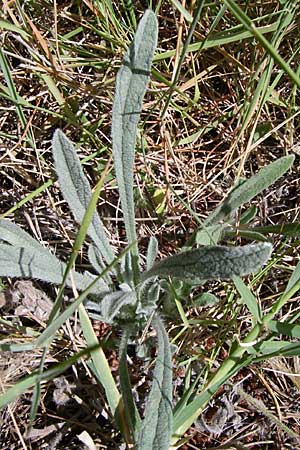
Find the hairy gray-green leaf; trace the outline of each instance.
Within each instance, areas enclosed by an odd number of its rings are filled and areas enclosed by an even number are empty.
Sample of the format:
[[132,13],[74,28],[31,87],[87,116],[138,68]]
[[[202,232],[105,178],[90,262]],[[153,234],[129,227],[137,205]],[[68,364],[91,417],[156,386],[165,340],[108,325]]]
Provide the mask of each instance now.
[[124,58],[123,64],[117,75],[115,98],[113,106],[112,123],[112,135],[114,163],[126,229],[127,238],[129,243],[136,242],[136,237],[133,192],[133,169],[137,126],[140,116],[142,104],[142,100],[149,80],[151,65],[157,41],[157,20],[155,14],[148,9],[139,23],[133,42]]
[[15,224],[6,220],[0,219],[0,241],[4,241],[14,246],[26,248],[32,248],[40,252],[51,256],[49,250],[41,245],[37,240],[33,238],[26,232],[22,228]]
[[153,282],[153,280],[147,280],[141,287],[139,291],[139,300],[136,312],[137,317],[143,319],[150,317],[151,313],[156,309],[158,300],[159,300],[159,296],[161,291],[160,284],[159,282]]
[[97,301],[89,300],[89,299],[85,301],[84,305],[86,309],[88,312],[89,317],[95,320],[97,320],[103,322],[104,322],[104,319],[102,315],[101,314],[101,301]]
[[[23,278],[33,278],[56,284],[60,284],[62,281],[64,273],[66,269],[66,265],[58,260],[55,256],[49,253],[42,253],[38,250],[34,248],[31,249],[8,245],[4,244],[0,244],[0,276]],[[73,276],[74,282],[78,290],[84,290],[93,280],[92,276],[87,273],[81,274],[73,271]],[[109,291],[107,286],[101,279],[93,289],[91,293],[102,295],[106,294]],[[71,278],[69,277],[67,281],[67,286],[72,286]]]
[[[65,199],[68,203],[73,213],[76,220],[81,223],[89,203],[92,193],[89,183],[83,172],[81,165],[76,153],[75,149],[70,141],[61,130],[56,130],[53,139],[53,155],[55,163],[56,172],[58,176],[61,190]],[[95,212],[88,230],[89,235],[105,259],[107,263],[111,263],[114,259],[114,253],[107,237],[102,223],[97,212]]]
[[173,276],[182,280],[201,280],[230,279],[235,275],[242,276],[256,271],[266,262],[270,255],[272,250],[272,246],[269,242],[238,247],[212,246],[184,252],[167,258],[157,263],[148,271],[143,273],[141,279],[144,280],[150,277],[155,276],[165,277],[166,276]]
[[104,268],[103,262],[100,251],[98,249],[95,245],[91,244],[90,243],[88,250],[88,258],[91,264],[95,270],[99,273],[101,273],[105,267]]
[[205,292],[192,299],[194,300],[193,301],[193,306],[199,307],[211,305],[215,304],[219,302],[219,298],[217,298],[214,294],[207,292]]
[[201,245],[216,245],[221,239],[224,232],[228,226],[227,224],[216,224],[203,228],[196,232],[195,243]]
[[130,252],[129,252],[122,258],[120,267],[122,280],[129,285],[132,285],[133,281],[133,269],[132,256]]
[[[124,284],[125,285],[121,285],[121,290],[111,293],[107,294],[103,299],[101,303],[101,313],[103,320],[107,323],[112,323],[118,315],[120,320],[121,317],[122,309],[128,305],[134,305],[136,302],[136,293],[130,289],[130,287]],[[134,318],[132,316],[132,321]]]
[[145,415],[137,444],[137,450],[168,450],[169,448],[173,420],[172,409],[172,366],[170,345],[168,337],[160,317],[155,317],[152,322],[157,334],[158,344],[158,353],[155,367],[153,375],[153,381],[147,404],[145,410]]
[[158,250],[158,243],[157,239],[153,236],[151,236],[148,244],[146,260],[146,267],[148,271],[153,265],[157,256]]
[[206,226],[218,223],[223,220],[227,220],[234,211],[260,193],[272,184],[278,179],[290,168],[294,161],[294,155],[290,155],[281,158],[275,161],[263,168],[256,174],[249,179],[243,182],[231,191],[228,196],[208,217],[204,223]]
[[128,343],[130,336],[130,329],[125,329],[123,333],[122,338],[120,344],[119,352],[120,358],[119,371],[121,392],[124,405],[125,415],[128,424],[131,431],[132,437],[134,441],[136,441],[141,424],[141,419],[134,400],[128,371],[127,360],[127,349]]

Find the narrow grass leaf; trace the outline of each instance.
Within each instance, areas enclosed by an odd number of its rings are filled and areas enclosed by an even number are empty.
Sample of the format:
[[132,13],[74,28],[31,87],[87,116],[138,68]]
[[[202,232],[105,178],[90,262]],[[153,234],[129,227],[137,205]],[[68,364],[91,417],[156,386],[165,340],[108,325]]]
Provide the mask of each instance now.
[[254,360],[254,362],[266,361],[266,358],[271,358],[279,356],[300,356],[300,343],[296,342],[292,343],[288,341],[279,340],[277,341],[270,341],[270,340],[261,343],[257,348],[257,352],[258,356]]
[[[104,353],[101,347],[99,347],[98,339],[94,331],[93,326],[83,305],[79,305],[79,314],[82,330],[88,347],[95,349],[91,351],[91,357],[92,363],[91,367],[97,379],[104,388],[110,409],[113,416],[115,417],[121,406],[120,402],[121,398]],[[122,411],[120,411],[120,417],[122,417]]]
[[158,353],[155,367],[153,375],[153,383],[145,410],[145,417],[143,421],[137,445],[137,450],[168,450],[169,446],[172,429],[172,365],[169,339],[162,322],[159,317],[155,317],[152,322],[153,326],[157,332],[158,346]]
[[236,276],[233,276],[233,281],[240,295],[242,300],[248,308],[251,313],[258,323],[261,323],[262,316],[262,312],[259,304],[257,300],[250,290],[240,278]]
[[148,271],[142,274],[142,280],[155,276],[165,277],[168,276],[173,276],[182,280],[205,280],[230,279],[234,276],[243,276],[256,271],[266,262],[270,255],[272,250],[272,245],[268,243],[261,243],[238,247],[233,247],[217,246],[205,247],[184,252],[167,258],[157,263]]
[[0,215],[1,219],[3,219],[8,216],[12,214],[17,210],[19,209],[28,202],[32,200],[34,198],[40,193],[45,191],[45,190],[53,185],[53,180],[48,180],[48,181],[44,183],[36,189],[28,194],[19,201],[18,202],[14,204],[14,206],[10,208],[2,214]]
[[189,12],[183,7],[182,3],[178,0],[171,0],[171,2],[178,10],[183,16],[187,22],[191,23],[193,20],[193,18]]
[[257,232],[265,234],[270,233],[283,235],[289,237],[299,237],[300,235],[300,222],[294,222],[296,223],[284,224],[273,225],[261,226],[257,226],[253,228],[250,229],[254,231],[255,232]]
[[[216,47],[223,46],[235,42],[240,42],[246,39],[252,38],[253,34],[249,31],[244,29],[243,25],[239,25],[229,28],[224,32],[217,33],[210,36],[203,41],[193,43],[189,45],[187,49],[187,53],[199,52],[199,50],[203,50]],[[278,20],[265,26],[257,27],[256,29],[262,34],[266,34],[275,31],[278,27]],[[153,60],[156,62],[167,59],[172,58],[176,55],[176,50],[168,50],[156,55]]]
[[269,321],[273,319],[276,315],[283,307],[300,289],[300,279],[299,275],[300,269],[300,262],[298,262],[295,271],[290,279],[287,287],[285,290],[276,301],[272,306],[269,312],[264,317],[263,322],[267,325]]
[[276,181],[278,179],[290,168],[294,161],[294,155],[290,155],[281,158],[263,168],[256,174],[249,179],[243,182],[238,187],[234,188],[228,196],[208,217],[204,223],[206,226],[217,223],[223,220],[227,220],[235,210],[253,198]]
[[[7,405],[15,400],[26,391],[34,386],[38,383],[44,380],[49,380],[54,378],[64,372],[81,358],[93,351],[93,348],[89,348],[77,353],[71,357],[60,363],[55,365],[49,369],[41,373],[38,370],[18,381],[10,388],[7,391],[0,395],[0,409],[4,408]],[[97,341],[97,345],[93,347],[99,347],[99,343]]]
[[[129,243],[136,242],[136,237],[133,192],[133,170],[137,125],[141,114],[142,100],[144,96],[149,79],[152,61],[157,41],[157,20],[155,14],[148,9],[139,23],[133,42],[124,58],[123,64],[117,75],[115,97],[112,116],[112,130],[114,163],[119,190],[127,237]],[[134,253],[137,255],[137,248]]]
[[239,221],[241,225],[246,224],[247,224],[255,218],[257,214],[257,207],[254,205],[253,205],[244,212],[241,215],[240,221]]
[[253,241],[257,241],[268,242],[269,240],[267,237],[260,233],[251,229],[243,229],[239,228],[232,232],[228,232],[227,235],[231,237],[232,236],[234,237],[239,236],[239,237]]
[[286,288],[285,291],[285,293],[287,293],[299,282],[300,278],[300,261],[299,261],[296,266],[290,278]]
[[0,351],[4,352],[5,351],[11,352],[14,353],[19,352],[30,351],[34,349],[35,347],[34,343],[19,343],[21,344],[15,343],[1,343],[0,346]]
[[[53,139],[53,154],[55,162],[56,171],[59,179],[60,185],[64,198],[68,203],[73,213],[76,220],[81,223],[89,204],[92,193],[90,186],[87,179],[84,174],[75,150],[72,144],[62,131],[56,130]],[[87,232],[105,259],[107,263],[113,262],[114,257],[114,253],[105,232],[101,220],[95,210],[91,222]]]
[[25,128],[27,124],[27,121],[21,106],[17,103],[17,98],[18,96],[16,88],[13,79],[11,75],[10,69],[5,55],[1,48],[0,49],[0,67],[2,71],[9,90],[10,95],[15,102],[16,106],[16,110],[23,128]]
[[294,72],[291,68],[284,60],[280,55],[276,49],[263,35],[253,22],[236,3],[235,1],[231,0],[224,0],[226,5],[227,5],[233,14],[240,22],[245,28],[248,31],[258,40],[274,60],[284,71],[299,88],[300,86],[300,79],[297,73]]
[[32,37],[26,31],[19,27],[15,25],[10,22],[1,19],[0,22],[0,29],[2,29],[19,34],[24,40],[29,39]]
[[172,95],[178,82],[182,65],[187,53],[189,45],[193,36],[196,27],[199,21],[203,6],[204,6],[204,0],[198,0],[194,9],[194,14],[192,22],[190,26],[181,51],[176,68],[175,72],[172,77],[172,84],[168,91],[166,100],[163,108],[161,114],[161,118],[164,118],[169,105],[171,100]]

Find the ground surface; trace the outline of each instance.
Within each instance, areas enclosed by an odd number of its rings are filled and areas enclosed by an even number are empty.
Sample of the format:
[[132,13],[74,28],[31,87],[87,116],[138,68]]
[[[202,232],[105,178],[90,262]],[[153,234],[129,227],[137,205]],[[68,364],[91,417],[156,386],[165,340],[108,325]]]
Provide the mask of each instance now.
[[[296,154],[294,167],[271,188],[254,200],[257,210],[255,226],[299,222],[300,177],[299,168],[299,99],[295,85],[255,39],[247,33],[228,9],[223,11],[220,2],[205,4],[191,42],[193,46],[183,59],[175,89],[168,101],[169,87],[175,76],[183,44],[188,37],[189,15],[181,15],[175,4],[181,3],[193,17],[198,2],[163,2],[152,2],[158,8],[159,38],[150,85],[145,99],[137,142],[135,177],[136,212],[140,247],[146,248],[148,237],[154,235],[159,240],[160,257],[175,253],[212,209],[222,200],[240,177],[248,177],[267,164],[286,154]],[[116,74],[125,51],[132,38],[135,25],[148,5],[147,1],[124,2],[94,1],[5,1],[0,12],[1,47],[0,96],[0,200],[2,217],[17,223],[65,261],[68,257],[78,227],[61,195],[53,168],[51,140],[54,130],[60,127],[75,144],[92,187],[99,178],[111,153],[111,114]],[[220,390],[199,419],[186,435],[192,438],[181,446],[181,450],[218,448],[255,449],[298,449],[300,445],[295,436],[300,433],[300,355],[287,358],[279,356],[244,368]],[[63,449],[96,448],[122,449],[121,438],[110,417],[103,391],[93,377],[86,363],[82,360],[53,380],[43,383],[41,401],[34,423],[29,428],[30,392],[25,393],[2,411],[0,422],[0,449]],[[197,307],[183,300],[184,313],[192,325],[185,330],[180,317],[165,318],[170,336],[178,347],[174,355],[174,397],[177,401],[183,393],[188,366],[192,380],[200,374],[199,391],[210,370],[214,372],[226,357],[236,335],[243,337],[251,325],[251,315],[240,302],[231,283],[210,283],[205,288],[219,297],[219,304]],[[2,278],[0,331],[3,342],[27,342],[44,328],[56,293],[55,288],[44,283]],[[281,55],[296,72],[299,65],[299,11],[293,2],[263,1],[247,5],[246,12]],[[262,278],[248,278],[254,292],[266,311],[285,287],[292,270],[299,260],[299,238],[274,234],[268,236],[274,245],[278,260]],[[126,243],[114,172],[108,176],[98,208],[115,249],[123,249]],[[20,353],[2,352],[0,356],[0,387],[3,391],[39,366],[41,351]],[[67,321],[46,355],[46,368],[85,347],[77,315]],[[137,396],[141,409],[152,377],[148,362],[138,357],[133,347],[130,365],[132,383],[139,390]],[[105,350],[112,372],[118,381],[118,331],[95,321],[94,326]],[[279,315],[286,320],[297,316],[300,298],[295,294]],[[88,264],[85,246],[80,255],[79,267]],[[230,241],[243,244],[247,241],[238,236]],[[73,296],[68,290],[65,295],[66,305]],[[95,447],[86,440],[93,439]]]

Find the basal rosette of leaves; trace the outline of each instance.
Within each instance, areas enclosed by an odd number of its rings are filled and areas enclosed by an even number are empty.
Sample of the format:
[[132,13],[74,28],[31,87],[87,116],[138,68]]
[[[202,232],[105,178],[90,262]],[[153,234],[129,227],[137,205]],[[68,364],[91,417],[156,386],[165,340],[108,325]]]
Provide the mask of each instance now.
[[[74,286],[82,293],[67,310],[68,315],[84,301],[90,316],[120,327],[123,331],[120,347],[120,386],[126,421],[120,427],[127,443],[134,443],[137,450],[165,450],[180,437],[205,403],[206,397],[197,403],[189,402],[189,416],[178,407],[173,425],[172,382],[172,360],[169,340],[161,318],[160,300],[167,295],[172,302],[172,289],[167,288],[174,278],[190,288],[202,284],[207,280],[235,279],[258,271],[271,255],[272,245],[268,242],[254,243],[238,247],[217,245],[229,229],[233,229],[233,215],[236,210],[280,178],[293,164],[293,156],[282,157],[233,189],[224,202],[211,213],[196,234],[193,241],[175,255],[157,261],[158,243],[155,237],[150,237],[146,257],[146,267],[143,267],[138,246],[134,210],[133,179],[136,133],[142,107],[142,101],[150,78],[152,61],[157,42],[158,27],[155,14],[148,9],[139,24],[133,41],[125,56],[117,77],[112,117],[113,159],[127,237],[128,247],[117,256],[109,241],[102,222],[95,208],[93,193],[76,154],[76,149],[62,131],[57,130],[54,135],[52,148],[56,171],[61,190],[77,222],[87,224],[85,231],[90,240],[88,255],[93,271],[77,272],[72,270],[74,259],[71,266],[62,262],[18,226],[6,220],[0,220],[0,276],[37,279],[58,285]],[[127,344],[149,319],[156,333],[158,352],[153,373],[153,382],[142,419],[133,399],[126,363]],[[61,308],[61,303],[57,302],[44,337],[38,339],[38,345],[44,344],[55,332],[66,314],[58,320],[57,315]],[[224,377],[220,376],[213,387],[212,391],[222,383]],[[89,219],[86,215],[94,201],[94,205]],[[115,420],[120,421],[119,412],[114,410]]]

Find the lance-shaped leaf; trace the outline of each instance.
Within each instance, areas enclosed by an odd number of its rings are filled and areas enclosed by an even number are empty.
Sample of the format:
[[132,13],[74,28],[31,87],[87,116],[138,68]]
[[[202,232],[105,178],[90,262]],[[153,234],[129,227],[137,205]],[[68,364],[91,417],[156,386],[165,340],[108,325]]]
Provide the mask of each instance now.
[[216,224],[203,228],[196,232],[195,243],[201,245],[216,245],[221,239],[224,233],[228,228],[228,224]]
[[[60,284],[62,281],[64,273],[66,269],[66,265],[60,261],[53,255],[49,253],[41,253],[39,250],[19,247],[4,244],[0,244],[0,276],[23,278],[31,278],[40,280],[55,284]],[[87,273],[81,274],[82,273],[72,272],[74,282],[78,290],[83,290],[89,286],[93,280],[92,276]],[[108,286],[101,280],[99,280],[91,292],[95,294],[103,295],[108,292]],[[73,286],[70,276],[67,281],[67,286]]]
[[[112,136],[114,163],[119,190],[127,237],[129,243],[136,241],[133,189],[133,169],[136,137],[137,125],[140,117],[142,102],[148,82],[150,74],[151,65],[157,41],[157,20],[155,14],[148,9],[139,23],[133,42],[124,58],[123,64],[117,75],[115,98],[113,106],[112,121]],[[137,248],[135,252],[137,255]]]
[[156,308],[159,298],[161,291],[161,287],[159,282],[153,282],[153,280],[148,280],[140,287],[139,294],[139,301],[136,310],[136,314],[138,318],[145,319],[149,317]]
[[[124,284],[120,286],[121,290],[111,293],[106,295],[101,302],[101,313],[103,320],[107,323],[112,323],[116,317],[121,318],[122,309],[128,305],[134,305],[136,302],[136,295],[135,291],[131,290],[128,285]],[[132,321],[134,318],[132,316]]]
[[100,252],[96,246],[92,244],[90,244],[88,248],[88,258],[91,264],[95,270],[99,273],[100,273],[103,271],[104,267],[103,268],[103,263]]
[[267,260],[271,254],[272,246],[269,242],[238,247],[214,246],[201,248],[188,251],[167,258],[157,263],[148,271],[143,273],[141,279],[144,280],[153,276],[173,276],[182,280],[190,280],[194,281],[222,279],[231,279],[234,275],[241,276],[257,271]]
[[153,265],[157,256],[158,252],[158,243],[157,239],[153,236],[151,236],[148,244],[146,260],[146,266],[148,271]]
[[19,226],[7,220],[0,219],[0,241],[4,241],[14,246],[26,248],[35,250],[41,253],[51,256],[56,259],[55,256],[51,255],[48,249],[42,246],[37,240],[33,238]]
[[119,369],[120,381],[120,385],[122,397],[124,405],[125,415],[127,422],[129,426],[133,441],[136,441],[141,424],[141,419],[134,400],[133,393],[128,370],[127,361],[127,349],[128,343],[130,336],[130,330],[128,328],[124,330],[120,344],[119,352],[120,360]]
[[155,367],[153,375],[153,381],[147,404],[145,410],[145,416],[142,425],[137,444],[137,450],[168,450],[169,448],[173,420],[172,409],[172,370],[171,353],[169,339],[162,322],[159,317],[155,317],[152,322],[157,334],[158,344],[158,353]]
[[275,161],[263,168],[256,174],[233,189],[226,199],[211,213],[204,223],[205,226],[212,225],[229,218],[232,213],[238,208],[253,198],[271,185],[285,173],[290,168],[294,161],[294,155],[290,155],[281,158]]
[[[60,187],[64,197],[73,213],[76,220],[81,223],[91,198],[92,192],[88,180],[84,174],[79,160],[76,153],[75,149],[70,141],[61,130],[56,130],[53,139],[53,155],[55,163],[56,172],[58,176]],[[107,237],[102,223],[97,212],[95,212],[88,230],[88,234],[101,252],[107,263],[111,263],[114,258],[114,253]]]

